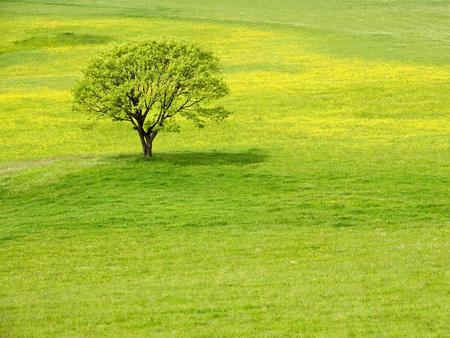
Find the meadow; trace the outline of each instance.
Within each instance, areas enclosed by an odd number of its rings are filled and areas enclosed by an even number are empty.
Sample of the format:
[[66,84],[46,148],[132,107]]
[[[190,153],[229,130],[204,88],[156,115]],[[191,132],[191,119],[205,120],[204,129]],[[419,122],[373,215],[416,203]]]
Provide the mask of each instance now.
[[[449,334],[450,182],[450,44],[450,4],[445,1],[311,1],[184,0],[133,1],[32,0],[0,2],[0,336],[27,337],[72,336],[210,336],[443,337]],[[158,135],[154,145],[155,159],[143,160],[138,137],[128,124],[93,119],[71,111],[71,88],[90,58],[114,43],[142,37],[183,39],[203,44],[221,58],[231,93],[222,103],[234,113],[220,124],[212,123],[200,130],[183,120],[181,132]]]

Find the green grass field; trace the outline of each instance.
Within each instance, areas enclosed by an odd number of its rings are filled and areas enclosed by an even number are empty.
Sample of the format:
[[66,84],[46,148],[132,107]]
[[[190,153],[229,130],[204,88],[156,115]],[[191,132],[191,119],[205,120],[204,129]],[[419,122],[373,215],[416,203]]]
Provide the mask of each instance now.
[[[450,3],[446,1],[393,0],[379,1],[210,0],[106,1],[0,1],[0,336],[25,337],[169,336],[230,337],[240,336],[413,337],[443,337],[449,335],[450,299],[449,268],[450,256]],[[232,94],[222,103],[235,113],[222,123],[199,130],[183,121],[181,133],[159,135],[155,142],[155,159],[143,160],[137,134],[127,124],[93,120],[70,111],[71,88],[90,58],[113,43],[141,37],[184,39],[206,45],[221,58]]]

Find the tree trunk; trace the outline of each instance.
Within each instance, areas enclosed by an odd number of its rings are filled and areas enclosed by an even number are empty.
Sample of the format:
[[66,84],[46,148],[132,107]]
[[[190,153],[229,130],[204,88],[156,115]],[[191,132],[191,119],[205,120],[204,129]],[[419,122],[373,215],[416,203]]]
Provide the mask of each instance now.
[[152,158],[152,144],[153,140],[152,139],[145,142],[145,144],[143,146],[144,157],[148,158]]
[[142,146],[144,157],[148,158],[152,158],[152,149],[153,141],[156,136],[156,133],[152,132],[149,135],[142,130],[138,130]]

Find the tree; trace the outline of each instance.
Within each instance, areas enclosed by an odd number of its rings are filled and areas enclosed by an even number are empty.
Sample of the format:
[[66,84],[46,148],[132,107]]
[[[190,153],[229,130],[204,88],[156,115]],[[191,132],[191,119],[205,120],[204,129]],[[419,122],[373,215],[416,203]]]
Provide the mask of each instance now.
[[152,157],[152,146],[155,138],[161,130],[176,131],[180,128],[175,118],[179,116],[192,120],[198,127],[202,127],[206,119],[220,121],[229,114],[222,106],[212,106],[212,102],[227,95],[228,89],[222,77],[221,66],[218,59],[210,52],[193,44],[168,41],[136,41],[116,45],[110,50],[101,54],[93,60],[83,72],[84,77],[75,85],[73,109],[90,113],[96,116],[110,118],[115,121],[129,121],[139,135],[145,157]]

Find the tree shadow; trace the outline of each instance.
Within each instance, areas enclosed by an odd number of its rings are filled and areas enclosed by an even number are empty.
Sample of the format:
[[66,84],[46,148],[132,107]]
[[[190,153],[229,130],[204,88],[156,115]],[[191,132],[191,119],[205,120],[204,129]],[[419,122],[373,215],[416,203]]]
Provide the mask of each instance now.
[[235,165],[239,166],[260,163],[265,161],[267,156],[261,151],[253,148],[243,152],[222,152],[218,151],[196,152],[182,152],[160,153],[155,154],[153,159],[151,161],[163,163],[170,163],[174,165],[187,166],[218,165]]

